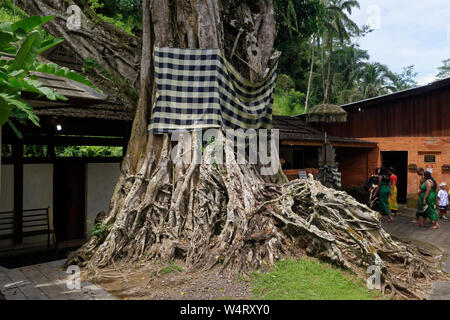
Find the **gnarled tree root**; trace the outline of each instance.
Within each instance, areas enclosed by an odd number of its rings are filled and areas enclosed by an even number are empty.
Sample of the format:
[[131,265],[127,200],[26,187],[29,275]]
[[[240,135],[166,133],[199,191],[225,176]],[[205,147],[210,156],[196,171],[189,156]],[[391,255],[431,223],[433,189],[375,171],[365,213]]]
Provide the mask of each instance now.
[[[188,152],[192,151],[192,158],[198,157],[201,146],[179,142],[175,162],[170,159],[172,148],[169,137],[165,136],[150,136],[147,146],[146,157],[140,160],[138,174],[129,176],[125,167],[112,199],[110,212],[103,222],[110,230],[106,237],[92,236],[84,246],[70,255],[67,264],[76,263],[86,267],[87,271],[95,276],[101,275],[102,269],[118,261],[123,264],[138,261],[167,261],[180,258],[188,269],[210,268],[217,266],[228,275],[247,274],[256,269],[268,269],[279,259],[288,256],[296,256],[302,252],[336,264],[367,278],[367,267],[374,266],[380,270],[383,288],[389,288],[397,296],[410,299],[424,299],[431,287],[431,281],[443,277],[436,267],[434,258],[409,245],[395,241],[383,230],[377,214],[345,193],[325,187],[311,178],[276,185],[260,175],[258,166],[236,162],[234,149],[227,145],[223,137],[205,148],[201,162],[193,162],[187,165],[178,161]],[[224,165],[215,163],[217,143],[224,146]]]

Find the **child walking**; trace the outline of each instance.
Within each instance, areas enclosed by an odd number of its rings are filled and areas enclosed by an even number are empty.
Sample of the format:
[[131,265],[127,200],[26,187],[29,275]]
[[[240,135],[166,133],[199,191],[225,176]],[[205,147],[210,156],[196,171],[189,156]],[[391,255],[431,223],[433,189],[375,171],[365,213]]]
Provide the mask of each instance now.
[[449,202],[449,198],[448,200],[449,195],[447,191],[446,190],[446,183],[444,182],[443,181],[440,185],[440,191],[439,191],[437,196],[438,198],[438,206],[440,213],[440,218],[444,220],[448,220],[448,218],[446,216],[447,209]]

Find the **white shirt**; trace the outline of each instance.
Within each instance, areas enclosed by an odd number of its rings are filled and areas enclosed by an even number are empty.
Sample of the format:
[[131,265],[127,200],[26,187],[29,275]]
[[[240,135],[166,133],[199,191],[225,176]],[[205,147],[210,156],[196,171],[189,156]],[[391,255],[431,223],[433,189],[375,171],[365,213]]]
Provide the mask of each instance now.
[[439,202],[439,206],[448,206],[448,194],[446,190],[442,190],[442,188],[438,193]]

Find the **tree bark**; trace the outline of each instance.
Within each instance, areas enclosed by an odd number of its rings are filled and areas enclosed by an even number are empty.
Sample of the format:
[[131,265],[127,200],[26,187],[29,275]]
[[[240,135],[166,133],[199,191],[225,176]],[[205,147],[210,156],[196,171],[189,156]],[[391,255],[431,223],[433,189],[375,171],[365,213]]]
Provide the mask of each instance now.
[[333,48],[332,43],[332,38],[330,35],[329,43],[328,48],[329,46],[329,54],[327,66],[327,74],[324,91],[324,99],[323,103],[326,104],[328,103],[329,99],[330,81],[331,83],[330,75],[331,77],[331,65]]
[[[111,201],[110,212],[103,222],[110,230],[106,239],[91,238],[81,249],[73,254],[69,261],[85,262],[91,270],[107,266],[120,256],[127,261],[146,256],[149,260],[160,259],[167,261],[176,257],[185,259],[187,266],[207,265],[213,267],[224,257],[224,265],[234,265],[233,271],[248,270],[263,264],[263,259],[243,263],[247,258],[247,254],[237,255],[232,248],[240,248],[247,231],[247,217],[256,205],[258,198],[263,199],[263,178],[259,174],[257,166],[238,165],[234,157],[234,149],[225,148],[226,163],[220,172],[211,163],[213,149],[207,148],[204,153],[202,164],[180,165],[171,160],[172,146],[168,135],[147,135],[146,130],[147,119],[155,91],[155,85],[151,77],[142,77],[141,94],[130,142],[120,178]],[[148,71],[153,46],[165,46],[197,48],[218,48],[223,50],[246,77],[255,80],[261,79],[274,63],[276,56],[271,56],[275,33],[273,7],[271,1],[263,1],[257,4],[235,1],[177,1],[172,3],[167,0],[154,0],[143,2],[144,26],[144,40],[141,67]],[[253,253],[259,257],[265,245]],[[179,157],[191,147],[178,150]],[[199,147],[194,145],[191,153],[195,154]],[[229,51],[235,43],[233,55]],[[214,238],[220,239],[214,246]],[[146,83],[151,92],[145,90]],[[254,226],[261,227],[261,221]],[[146,32],[147,26],[152,32]]]
[[[134,96],[139,90],[139,76],[142,47],[141,36],[133,37],[112,24],[105,22],[93,12],[86,0],[16,0],[16,4],[30,16],[38,15],[43,16],[55,15],[54,19],[45,24],[44,28],[55,37],[61,37],[65,39],[62,46],[75,55],[79,61],[85,61],[92,58],[105,70],[93,69],[97,76],[106,82],[103,86],[96,81],[100,87],[113,87],[119,94],[126,105],[134,109],[136,105]],[[77,5],[81,10],[81,30],[68,30],[67,25],[68,19],[74,12],[67,13],[67,9],[73,5]]]
[[[432,280],[442,277],[436,270],[433,259],[414,248],[393,240],[383,230],[375,212],[357,202],[345,193],[326,188],[311,178],[287,183],[285,176],[281,173],[270,179],[261,176],[258,165],[237,163],[234,149],[223,135],[203,149],[194,131],[189,140],[182,136],[175,151],[168,135],[147,135],[147,124],[156,91],[153,75],[153,48],[165,46],[187,48],[220,48],[243,76],[255,81],[264,77],[267,70],[274,65],[277,55],[272,53],[275,31],[272,1],[204,0],[143,0],[143,36],[140,69],[135,75],[139,81],[140,96],[128,149],[110,205],[110,210],[102,222],[107,228],[107,234],[93,236],[78,250],[71,254],[66,264],[76,263],[82,265],[89,274],[100,277],[116,262],[125,267],[138,260],[150,263],[180,259],[188,269],[217,268],[229,274],[248,274],[258,268],[266,270],[283,257],[309,254],[334,263],[363,276],[368,266],[378,267],[382,274],[383,285],[404,298],[424,298]],[[60,13],[47,9],[51,0],[19,0],[20,5],[30,4],[36,12],[46,14],[57,13],[60,17],[47,29],[54,35],[64,36],[75,50],[93,52],[123,79],[132,79],[131,72],[119,72],[118,64],[126,64],[131,50],[125,48],[124,57],[116,56],[119,61],[116,65],[101,55],[97,39],[82,40],[87,32],[68,32],[61,24],[64,20]],[[119,50],[118,43],[122,43],[113,29],[106,28],[103,32],[105,50]],[[224,148],[224,164],[216,164],[214,158],[217,145]],[[189,153],[194,160],[188,165],[178,161]],[[89,14],[85,23],[101,33]],[[82,0],[73,1],[81,5],[86,4]],[[40,3],[46,5],[41,8],[35,7]],[[201,162],[194,161],[201,155]]]
[[311,53],[311,64],[309,73],[307,89],[305,105],[305,113],[308,113],[309,101],[309,99],[311,88],[312,79],[315,61],[315,33],[312,37],[311,46],[312,46]]

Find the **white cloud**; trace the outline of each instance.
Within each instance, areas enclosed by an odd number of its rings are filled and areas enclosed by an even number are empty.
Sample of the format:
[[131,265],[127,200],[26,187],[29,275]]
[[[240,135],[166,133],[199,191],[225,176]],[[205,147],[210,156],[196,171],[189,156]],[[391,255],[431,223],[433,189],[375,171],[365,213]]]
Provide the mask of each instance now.
[[426,85],[432,82],[436,81],[436,78],[434,74],[430,74],[432,75],[423,76],[418,78],[417,81],[418,85],[421,86]]
[[447,26],[447,41],[450,46],[450,21]]
[[[400,72],[405,66],[414,65],[420,79],[424,83],[437,73],[437,69],[443,60],[450,58],[450,9],[449,0],[359,0],[362,9],[353,12],[352,17],[359,25],[366,24],[370,19],[375,20],[370,14],[375,15],[379,12],[379,23],[381,27],[359,40],[362,49],[368,50],[372,60],[386,64],[395,72]],[[375,6],[379,9],[374,10]]]

